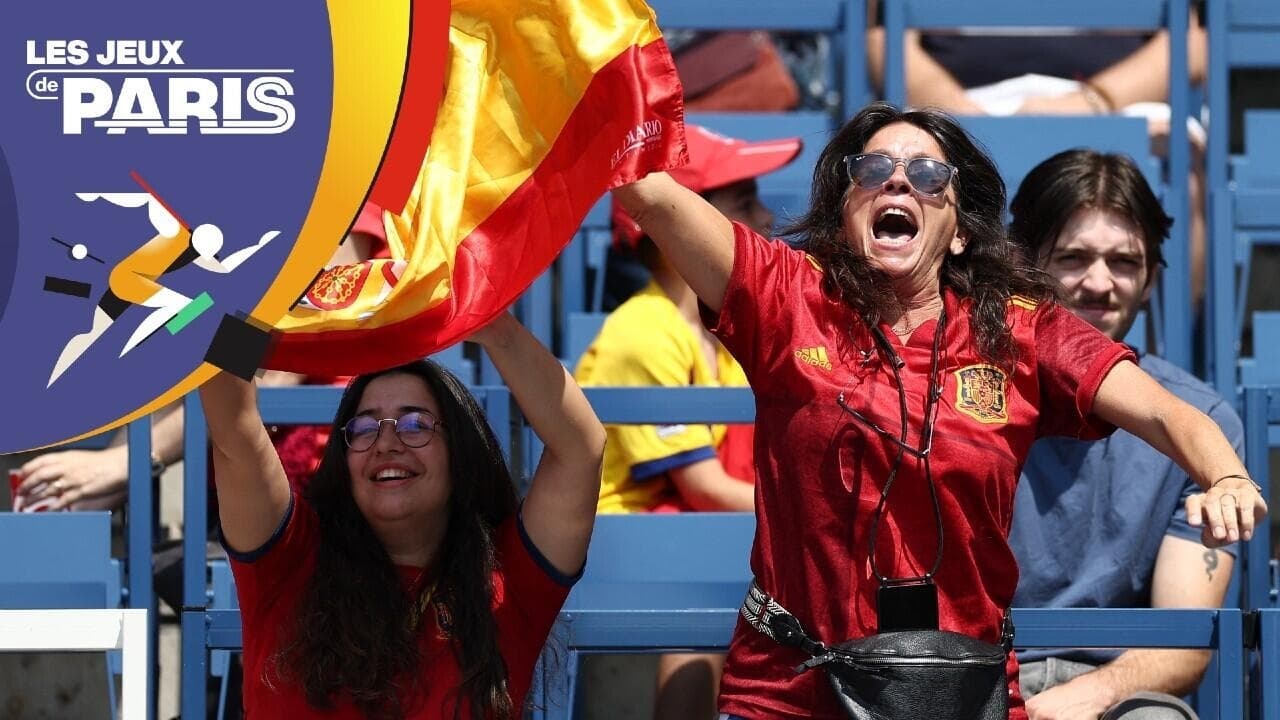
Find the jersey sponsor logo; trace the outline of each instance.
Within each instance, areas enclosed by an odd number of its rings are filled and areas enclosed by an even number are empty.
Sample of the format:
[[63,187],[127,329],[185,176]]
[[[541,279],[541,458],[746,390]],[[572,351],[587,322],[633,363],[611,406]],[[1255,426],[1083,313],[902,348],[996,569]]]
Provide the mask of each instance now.
[[796,350],[794,354],[796,358],[805,363],[828,371],[832,371],[832,365],[828,358],[826,348],[822,346],[803,348]]
[[686,424],[671,424],[669,425],[662,425],[656,426],[656,432],[660,440],[665,440],[683,433],[688,429]]
[[983,424],[1008,423],[1006,386],[1007,378],[1003,370],[995,366],[984,364],[977,364],[961,368],[953,372],[957,379],[956,409]]

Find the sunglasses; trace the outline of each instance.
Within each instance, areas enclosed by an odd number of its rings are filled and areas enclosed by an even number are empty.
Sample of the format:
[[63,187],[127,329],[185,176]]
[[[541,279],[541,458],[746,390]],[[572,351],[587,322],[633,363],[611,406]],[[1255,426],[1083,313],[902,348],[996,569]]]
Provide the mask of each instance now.
[[862,153],[843,157],[848,179],[863,189],[872,190],[880,187],[890,179],[899,163],[904,166],[906,178],[914,192],[925,197],[936,197],[943,193],[958,169],[945,162],[927,157],[905,158],[894,158],[878,153]]
[[379,435],[383,423],[391,422],[398,439],[407,447],[418,448],[426,446],[443,423],[425,411],[412,411],[398,418],[375,419],[369,416],[356,416],[346,423],[342,430],[344,440],[350,449],[357,452],[367,451],[374,445]]

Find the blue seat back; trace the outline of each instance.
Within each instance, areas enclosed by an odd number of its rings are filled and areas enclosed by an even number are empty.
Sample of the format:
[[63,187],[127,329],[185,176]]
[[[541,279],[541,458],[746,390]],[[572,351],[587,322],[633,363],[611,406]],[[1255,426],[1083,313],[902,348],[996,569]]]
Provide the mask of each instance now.
[[[1280,384],[1264,385],[1245,385],[1243,392],[1243,418],[1245,426],[1246,465],[1250,475],[1263,489],[1263,498],[1271,498],[1270,457],[1272,450],[1280,447]],[[1240,555],[1244,570],[1243,608],[1250,609],[1280,607],[1280,590],[1271,541],[1271,518],[1255,526],[1254,536]]]
[[568,318],[565,339],[563,345],[565,355],[561,358],[572,373],[575,369],[583,354],[599,333],[608,316],[604,313],[571,313]]
[[111,557],[111,537],[110,512],[70,512],[18,513],[0,512],[0,547],[6,548],[6,559],[0,566],[0,609],[115,608],[121,605],[121,579],[119,562]]
[[1076,148],[1087,148],[1103,152],[1128,155],[1140,166],[1148,183],[1158,192],[1162,186],[1159,161],[1151,156],[1146,121],[1141,118],[1118,116],[1100,116],[1083,122],[1078,118],[1058,116],[1014,116],[1010,117],[962,116],[960,122],[985,148],[996,164],[1005,183],[1010,201],[1027,173],[1036,165],[1059,152]]
[[597,518],[589,556],[590,568],[584,579],[591,581],[625,582],[668,581],[739,581],[750,578],[748,557],[755,530],[755,519],[752,513],[703,512],[699,513],[662,513],[602,515]]

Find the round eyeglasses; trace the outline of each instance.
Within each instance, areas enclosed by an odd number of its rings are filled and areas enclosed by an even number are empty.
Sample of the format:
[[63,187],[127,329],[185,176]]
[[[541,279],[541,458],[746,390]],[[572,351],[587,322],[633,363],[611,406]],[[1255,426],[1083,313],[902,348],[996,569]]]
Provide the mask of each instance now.
[[863,189],[872,190],[883,185],[891,178],[898,164],[903,164],[908,183],[917,194],[927,197],[936,197],[943,193],[957,171],[955,167],[943,161],[926,157],[906,158],[893,158],[880,153],[863,153],[843,157],[849,180]]
[[367,451],[374,445],[379,435],[383,423],[390,422],[399,440],[408,447],[419,448],[428,445],[437,431],[444,424],[426,411],[411,411],[398,418],[376,419],[370,416],[364,415],[354,417],[343,426],[342,433],[345,442],[350,449],[357,452]]

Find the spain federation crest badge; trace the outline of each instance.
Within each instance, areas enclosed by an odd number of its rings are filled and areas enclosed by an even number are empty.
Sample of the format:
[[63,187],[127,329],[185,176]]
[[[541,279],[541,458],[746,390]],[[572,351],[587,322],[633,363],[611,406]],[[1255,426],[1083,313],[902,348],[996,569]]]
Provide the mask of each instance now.
[[954,372],[957,381],[956,409],[983,424],[1008,423],[1006,386],[1007,388],[1007,376],[1000,368],[985,364],[964,366]]

